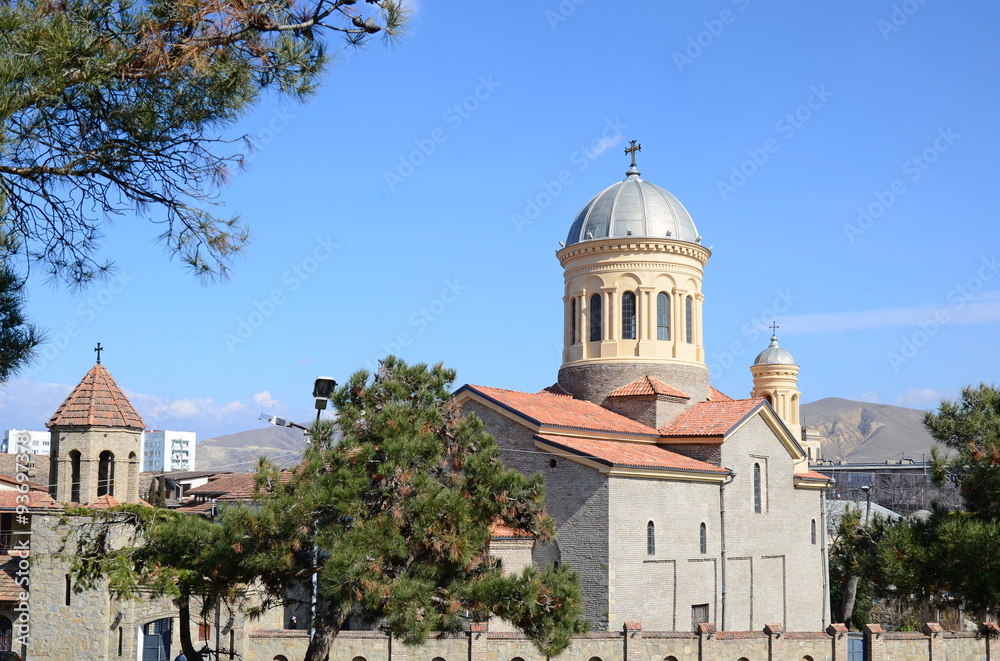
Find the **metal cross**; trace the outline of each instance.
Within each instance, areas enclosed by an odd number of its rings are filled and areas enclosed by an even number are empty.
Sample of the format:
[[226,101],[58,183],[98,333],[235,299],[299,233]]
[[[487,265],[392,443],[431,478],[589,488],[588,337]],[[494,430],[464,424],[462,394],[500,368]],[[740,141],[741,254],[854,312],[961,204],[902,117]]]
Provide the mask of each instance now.
[[776,321],[773,321],[771,326],[772,332],[772,336],[776,336],[776,330],[779,326],[777,325]]
[[100,364],[101,362],[100,354],[103,349],[100,342],[97,342],[97,347],[93,350],[98,353],[97,354],[97,364]]
[[635,140],[630,140],[630,147],[625,149],[625,154],[631,154],[631,165],[633,168],[636,166],[635,157],[635,152],[641,151],[641,145],[637,145]]

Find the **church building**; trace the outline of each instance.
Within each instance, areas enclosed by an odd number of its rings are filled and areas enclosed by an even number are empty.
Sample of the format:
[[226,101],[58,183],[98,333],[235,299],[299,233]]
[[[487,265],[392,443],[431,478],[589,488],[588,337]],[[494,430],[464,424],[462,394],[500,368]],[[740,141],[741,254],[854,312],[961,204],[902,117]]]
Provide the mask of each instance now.
[[564,246],[556,254],[564,270],[563,312],[564,348],[556,383],[542,391],[530,393],[465,384],[454,395],[464,411],[476,413],[499,442],[505,463],[527,474],[543,473],[546,485],[546,508],[557,524],[557,541],[533,548],[533,564],[566,563],[579,574],[588,618],[596,630],[620,630],[626,621],[641,621],[645,630],[689,631],[700,622],[713,622],[720,630],[751,631],[776,623],[791,631],[822,631],[830,623],[823,500],[828,478],[809,470],[799,415],[798,365],[774,337],[750,367],[754,385],[748,399],[732,399],[710,385],[703,340],[703,275],[711,255],[687,210],[671,193],[641,178],[634,161],[624,180],[609,186],[587,202],[572,223]]

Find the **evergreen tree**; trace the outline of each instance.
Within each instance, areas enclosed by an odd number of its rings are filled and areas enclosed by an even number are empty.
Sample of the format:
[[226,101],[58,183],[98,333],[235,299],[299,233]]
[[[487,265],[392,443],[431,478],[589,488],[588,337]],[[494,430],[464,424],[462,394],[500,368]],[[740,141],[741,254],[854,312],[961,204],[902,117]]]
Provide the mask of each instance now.
[[[318,589],[314,635],[307,650],[306,661],[325,661],[338,634],[352,617],[378,625],[409,644],[421,644],[434,631],[459,631],[469,622],[502,617],[527,634],[543,654],[554,655],[567,648],[572,636],[586,630],[577,575],[564,565],[507,574],[489,551],[491,529],[498,524],[548,542],[554,537],[554,522],[545,514],[542,476],[526,477],[503,466],[498,445],[476,416],[462,416],[448,393],[456,373],[441,366],[410,365],[389,356],[374,376],[361,370],[334,394],[341,436],[334,442],[334,425],[323,421],[312,428],[312,442],[297,470],[283,473],[263,459],[258,474],[256,503],[222,508],[217,525],[178,532],[177,512],[168,512],[163,523],[134,508],[122,508],[137,531],[131,544],[114,549],[110,535],[93,533],[77,546],[74,572],[90,579],[83,586],[96,585],[99,577],[110,577],[114,594],[132,594],[143,584],[186,604],[192,595],[221,599],[255,613],[285,601],[287,589],[317,577]],[[264,591],[263,600],[250,605],[244,586],[253,584]],[[94,515],[107,522],[121,516],[121,511]],[[190,614],[182,609],[182,632]],[[167,583],[157,567],[169,568]]]
[[[306,0],[294,3],[274,0],[121,0],[109,3],[90,0],[16,0],[0,4],[0,217],[3,233],[17,248],[4,262],[15,272],[20,264],[40,267],[55,281],[80,286],[107,272],[112,264],[98,255],[100,238],[115,217],[138,215],[159,225],[163,246],[202,279],[226,278],[228,267],[248,242],[250,231],[239,218],[215,214],[217,188],[243,165],[243,157],[222,134],[251,110],[266,92],[302,101],[315,90],[331,58],[324,37],[339,34],[356,47],[377,34],[396,40],[408,19],[401,0]],[[0,358],[11,369],[34,342],[16,333],[0,336]],[[17,294],[17,288],[0,283],[0,294]]]

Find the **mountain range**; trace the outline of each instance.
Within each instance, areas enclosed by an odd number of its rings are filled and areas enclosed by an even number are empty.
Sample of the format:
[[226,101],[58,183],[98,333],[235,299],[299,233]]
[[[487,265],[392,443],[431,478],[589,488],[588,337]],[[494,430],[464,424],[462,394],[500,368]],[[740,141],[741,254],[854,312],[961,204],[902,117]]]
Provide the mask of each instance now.
[[[883,404],[870,403],[838,398],[827,398],[801,406],[801,416],[804,424],[816,428],[826,438],[821,449],[823,458],[856,462],[878,462],[905,457],[919,461],[925,455],[929,456],[933,440],[923,425],[924,411]],[[284,427],[270,426],[207,439],[198,443],[196,456],[198,470],[216,469],[237,472],[254,470],[261,456],[265,456],[283,468],[298,464],[307,443],[302,430]]]

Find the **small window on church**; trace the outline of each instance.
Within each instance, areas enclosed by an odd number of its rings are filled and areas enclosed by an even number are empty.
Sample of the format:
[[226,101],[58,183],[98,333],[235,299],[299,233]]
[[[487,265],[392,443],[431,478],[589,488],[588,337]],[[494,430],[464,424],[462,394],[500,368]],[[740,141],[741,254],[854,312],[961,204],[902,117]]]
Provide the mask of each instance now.
[[570,344],[575,345],[577,341],[577,302],[575,296],[571,301],[571,323]]
[[655,555],[655,529],[654,524],[651,520],[647,525],[647,555]]
[[758,514],[762,512],[761,487],[761,471],[759,463],[755,463],[753,471],[753,481],[754,513]]
[[625,291],[622,296],[622,339],[628,340],[632,340],[636,339],[636,298],[634,293],[630,291]]
[[693,343],[693,300],[691,296],[687,296],[685,300],[685,312],[686,334],[686,343]]
[[670,302],[669,295],[664,292],[660,292],[657,296],[657,340],[670,340]]
[[700,525],[700,538],[699,542],[700,546],[700,554],[707,554],[707,529],[706,525],[703,521]]
[[601,318],[602,314],[601,305],[601,294],[595,294],[591,297],[590,304],[590,342],[602,341],[602,335]]
[[811,542],[814,546],[816,543],[816,522],[814,518],[811,522]]

